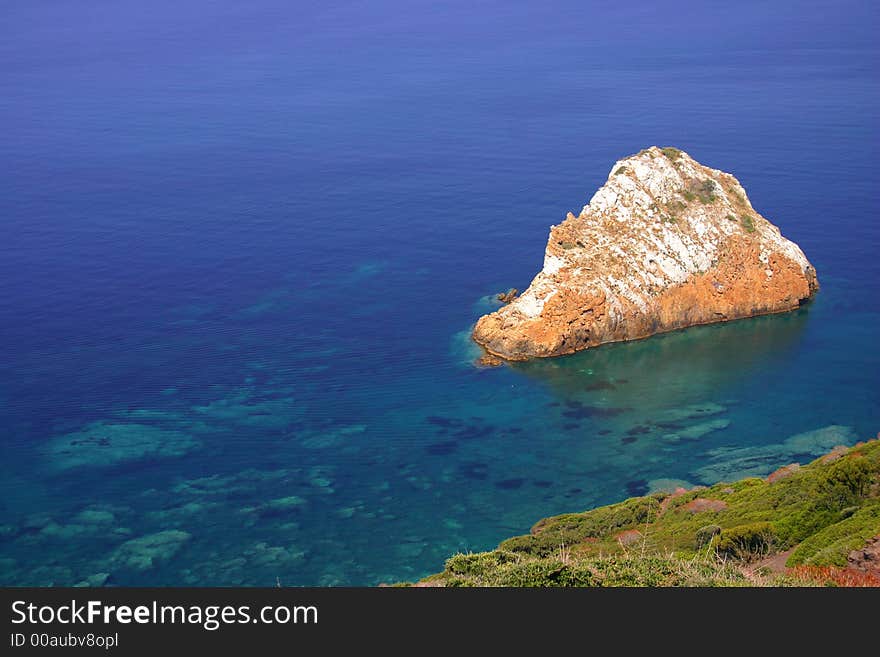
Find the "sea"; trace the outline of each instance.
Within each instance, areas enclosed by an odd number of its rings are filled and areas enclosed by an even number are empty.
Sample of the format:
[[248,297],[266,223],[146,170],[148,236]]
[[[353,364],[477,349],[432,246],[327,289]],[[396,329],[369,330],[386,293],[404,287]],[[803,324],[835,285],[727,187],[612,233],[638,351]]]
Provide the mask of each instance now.
[[[580,511],[655,491],[764,475],[789,462],[806,463],[835,446],[873,438],[880,429],[880,221],[878,13],[872,1],[708,2],[335,1],[2,0],[0,12],[0,584],[8,586],[370,586],[418,579],[439,570],[454,553],[487,550],[550,515]],[[652,145],[680,147],[703,164],[737,175],[756,209],[800,245],[818,272],[821,289],[814,301],[794,312],[695,328],[551,359],[481,368],[470,332],[478,317],[499,307],[497,292],[526,287],[541,267],[549,228],[586,204],[619,159]]]

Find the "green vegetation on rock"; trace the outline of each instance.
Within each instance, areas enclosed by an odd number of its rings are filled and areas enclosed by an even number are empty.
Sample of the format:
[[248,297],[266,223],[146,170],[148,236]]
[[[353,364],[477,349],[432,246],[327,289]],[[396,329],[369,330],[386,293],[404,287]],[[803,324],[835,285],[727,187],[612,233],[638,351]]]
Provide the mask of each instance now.
[[790,551],[786,566],[844,567],[850,553],[863,547],[870,538],[880,535],[880,440],[874,440],[846,449],[839,448],[803,467],[784,467],[766,479],[752,477],[735,482],[628,499],[622,502],[586,511],[545,518],[534,525],[529,534],[506,539],[494,551],[472,554],[458,554],[447,560],[443,571],[422,580],[423,585],[454,586],[798,586],[824,583],[795,571],[757,575],[750,569],[762,559]]
[[769,522],[764,521],[732,527],[728,529],[724,529],[714,538],[710,544],[719,555],[733,557],[744,561],[748,561],[760,556],[764,556],[770,552],[775,542],[775,534],[773,525]]
[[[627,586],[746,586],[750,583],[741,572],[731,565],[711,563],[704,558],[682,559],[673,556],[622,554],[580,559],[566,558],[564,549],[552,557],[542,558],[507,552],[500,549],[492,552],[469,555],[458,555],[448,560],[444,573],[426,578],[425,583],[456,587],[481,586],[526,587],[559,587],[582,586],[612,587]],[[455,571],[462,563],[461,558],[474,558],[469,561],[465,572]],[[497,555],[489,559],[484,555]]]
[[700,200],[703,204],[710,204],[715,202],[717,198],[716,193],[716,186],[714,181],[710,179],[706,179],[700,183],[697,193]]

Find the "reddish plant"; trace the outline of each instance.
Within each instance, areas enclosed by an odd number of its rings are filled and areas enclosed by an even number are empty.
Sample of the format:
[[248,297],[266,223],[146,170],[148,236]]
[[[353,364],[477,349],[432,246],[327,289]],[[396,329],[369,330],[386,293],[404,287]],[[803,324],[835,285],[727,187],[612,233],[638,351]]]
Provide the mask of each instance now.
[[797,566],[788,570],[791,575],[802,579],[835,584],[842,587],[880,587],[880,576],[875,574],[850,568],[843,568],[832,566]]

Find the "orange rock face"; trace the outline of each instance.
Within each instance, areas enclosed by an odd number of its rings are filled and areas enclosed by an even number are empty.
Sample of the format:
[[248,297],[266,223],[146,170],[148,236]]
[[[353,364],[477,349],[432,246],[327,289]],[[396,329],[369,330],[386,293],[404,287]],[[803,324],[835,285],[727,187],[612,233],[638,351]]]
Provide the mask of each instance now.
[[497,311],[479,318],[472,337],[490,353],[509,360],[560,355],[610,342],[642,338],[674,329],[796,309],[819,289],[815,271],[797,245],[781,236],[779,230],[754,210],[740,184],[732,175],[701,165],[679,150],[651,148],[616,163],[608,180],[577,217],[570,213],[562,224],[551,228],[543,269],[519,298]]

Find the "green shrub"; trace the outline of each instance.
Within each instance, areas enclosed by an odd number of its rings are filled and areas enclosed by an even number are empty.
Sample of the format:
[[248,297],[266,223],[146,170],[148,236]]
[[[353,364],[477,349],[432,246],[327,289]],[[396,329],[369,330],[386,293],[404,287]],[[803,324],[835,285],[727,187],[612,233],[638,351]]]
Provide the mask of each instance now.
[[697,194],[702,204],[712,204],[717,198],[715,194],[716,188],[714,181],[710,179],[706,179],[701,183],[697,189]]
[[628,170],[626,166],[620,166],[614,173],[614,175],[621,175],[626,174]]
[[720,555],[732,557],[745,561],[767,554],[771,549],[775,541],[775,534],[772,523],[766,522],[756,522],[723,530],[719,535],[712,539],[712,545]]
[[792,566],[804,564],[821,566],[828,565],[845,566],[849,553],[864,546],[865,542],[880,531],[880,502],[876,501],[869,506],[836,523],[829,526],[803,540],[792,552],[786,564]]
[[821,483],[819,487],[821,493],[832,508],[839,509],[850,506],[859,500],[866,494],[872,478],[872,469],[865,457],[853,456],[849,458],[839,460],[832,465]]
[[473,587],[478,586],[473,581],[465,578],[459,577],[449,577],[444,582],[445,587]]
[[557,559],[545,559],[508,565],[498,570],[497,577],[492,583],[497,586],[518,587],[557,587],[590,586],[596,582],[590,569],[585,566],[569,565]]
[[[549,555],[556,546],[548,545],[543,545],[541,541],[538,541],[536,536],[528,535],[521,535],[506,539],[500,543],[499,548],[505,550],[513,552],[540,555]],[[542,548],[546,548],[546,551]]]
[[673,147],[665,147],[660,150],[666,157],[673,161],[677,160],[680,156],[682,152],[678,149]]
[[717,189],[715,181],[711,179],[706,179],[702,181],[691,179],[685,185],[681,192],[682,196],[690,203],[698,199],[703,204],[709,204],[714,203],[717,199],[716,193]]
[[826,527],[839,521],[842,516],[836,511],[828,509],[820,502],[811,504],[804,508],[786,515],[779,520],[776,525],[776,535],[782,547],[786,548],[796,544]]
[[635,556],[614,556],[600,560],[596,563],[597,573],[601,580],[601,586],[608,587],[660,586],[666,584],[671,584],[677,572],[677,564],[671,559],[658,556],[639,557]]
[[695,543],[697,550],[711,543],[712,539],[717,535],[721,533],[722,529],[719,525],[712,524],[701,527],[697,531],[695,537]]
[[659,510],[659,501],[655,496],[632,498],[620,503],[598,508],[586,513],[565,514],[544,519],[535,524],[530,535],[517,536],[503,541],[498,547],[503,550],[543,557],[557,554],[561,544],[572,546],[581,543],[587,538],[601,537],[622,530],[636,527],[656,518]]
[[731,214],[727,214],[725,218],[731,221],[736,221],[736,217],[735,216]]
[[753,218],[749,215],[742,215],[741,219],[741,223],[744,229],[748,232],[755,232],[755,227]]
[[458,575],[482,576],[490,572],[494,569],[504,564],[513,562],[519,559],[515,554],[501,550],[495,550],[490,552],[474,553],[463,553],[457,554],[447,560],[445,564],[446,571]]

